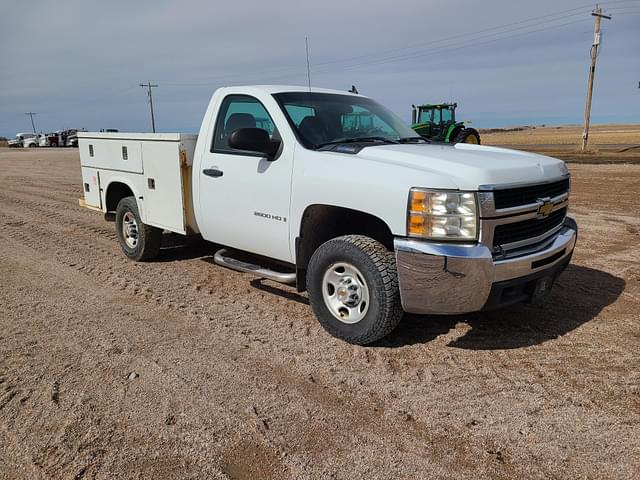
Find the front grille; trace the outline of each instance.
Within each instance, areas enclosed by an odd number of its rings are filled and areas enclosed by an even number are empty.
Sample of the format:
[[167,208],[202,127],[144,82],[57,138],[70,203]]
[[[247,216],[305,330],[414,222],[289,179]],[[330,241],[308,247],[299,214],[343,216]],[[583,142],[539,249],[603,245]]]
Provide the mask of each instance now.
[[567,210],[566,206],[551,213],[548,217],[539,219],[531,219],[513,223],[497,225],[494,231],[493,246],[495,247],[540,236],[563,223]]
[[496,209],[501,209],[528,204],[535,203],[537,199],[548,197],[553,198],[564,193],[568,192],[570,185],[570,181],[568,178],[551,183],[514,188],[494,191],[494,203]]

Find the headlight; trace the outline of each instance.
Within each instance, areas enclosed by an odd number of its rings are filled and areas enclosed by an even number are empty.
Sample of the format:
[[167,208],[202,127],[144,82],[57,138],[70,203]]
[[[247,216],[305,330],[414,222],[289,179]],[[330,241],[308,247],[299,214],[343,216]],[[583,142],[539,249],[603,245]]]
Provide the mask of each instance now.
[[418,188],[410,189],[407,217],[407,235],[409,236],[433,239],[456,240],[477,240],[478,228],[476,194],[471,192],[435,191]]

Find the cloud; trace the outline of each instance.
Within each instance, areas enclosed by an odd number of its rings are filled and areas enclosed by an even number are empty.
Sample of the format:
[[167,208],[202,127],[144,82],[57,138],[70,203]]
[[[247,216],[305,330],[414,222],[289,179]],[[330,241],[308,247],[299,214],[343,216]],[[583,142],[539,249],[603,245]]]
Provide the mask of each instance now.
[[[189,1],[110,1],[71,0],[63,3],[43,1],[11,1],[4,7],[0,27],[0,135],[11,135],[30,126],[24,111],[41,112],[36,118],[38,129],[51,130],[73,126],[97,129],[104,127],[146,131],[149,123],[145,92],[137,84],[150,79],[161,86],[153,92],[160,131],[196,131],[212,90],[219,85],[261,83],[306,84],[305,35],[310,41],[313,85],[347,89],[352,84],[408,119],[410,103],[456,99],[463,118],[482,126],[524,123],[579,122],[582,116],[593,21],[583,0],[561,3],[548,0],[533,3],[488,1],[481,4],[467,1],[435,2],[412,0],[362,2],[326,0],[322,2],[244,1],[235,2]],[[640,47],[640,15],[634,14],[633,3],[611,2],[615,19],[604,22],[604,43],[596,75],[593,120],[640,121],[640,63],[636,52]]]

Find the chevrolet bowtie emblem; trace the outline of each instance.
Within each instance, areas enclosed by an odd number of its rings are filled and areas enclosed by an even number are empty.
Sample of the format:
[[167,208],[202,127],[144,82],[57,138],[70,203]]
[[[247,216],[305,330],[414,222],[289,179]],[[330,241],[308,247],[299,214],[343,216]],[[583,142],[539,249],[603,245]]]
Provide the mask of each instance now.
[[546,200],[539,206],[538,210],[538,214],[544,216],[542,217],[547,217],[553,210],[554,206],[552,202],[548,200]]

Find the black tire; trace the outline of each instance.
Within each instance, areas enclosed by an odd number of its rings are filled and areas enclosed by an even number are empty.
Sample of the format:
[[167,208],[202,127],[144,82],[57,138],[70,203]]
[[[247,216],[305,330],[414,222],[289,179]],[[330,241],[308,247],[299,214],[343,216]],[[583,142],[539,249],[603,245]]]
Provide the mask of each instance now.
[[464,128],[455,136],[455,143],[461,143],[480,144],[480,136],[476,129],[470,128]]
[[[117,206],[115,223],[116,231],[116,237],[121,249],[126,256],[135,261],[143,261],[153,259],[159,255],[162,237],[162,230],[145,224],[141,221],[135,197],[131,196],[121,199]],[[129,245],[125,238],[125,231],[123,225],[123,220],[126,214],[129,219],[132,215],[135,220],[137,236],[137,240],[134,246]]]
[[[313,254],[307,269],[307,283],[310,305],[323,328],[332,335],[353,344],[365,345],[385,337],[397,327],[401,320],[403,313],[401,305],[396,266],[394,253],[387,250],[380,242],[362,235],[347,235],[324,242]],[[369,304],[365,316],[356,323],[345,323],[337,318],[326,305],[323,294],[323,279],[326,272],[337,263],[345,262],[354,266],[361,272],[369,292]]]

